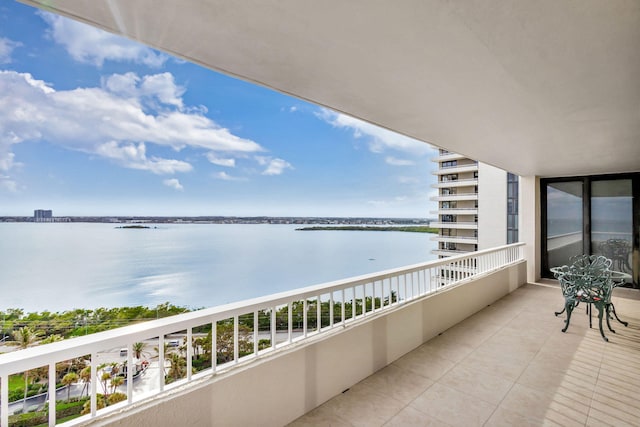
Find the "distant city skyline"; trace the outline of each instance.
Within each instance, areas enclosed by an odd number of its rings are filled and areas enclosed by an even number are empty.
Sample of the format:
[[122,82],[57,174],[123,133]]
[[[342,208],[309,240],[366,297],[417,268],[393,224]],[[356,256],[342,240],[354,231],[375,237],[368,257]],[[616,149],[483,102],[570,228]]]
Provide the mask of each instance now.
[[304,216],[425,217],[436,205],[428,199],[437,192],[431,188],[434,148],[429,145],[330,110],[237,79],[233,79],[91,27],[14,2],[0,4],[0,216],[26,216],[35,209],[51,209],[59,216],[214,216]]

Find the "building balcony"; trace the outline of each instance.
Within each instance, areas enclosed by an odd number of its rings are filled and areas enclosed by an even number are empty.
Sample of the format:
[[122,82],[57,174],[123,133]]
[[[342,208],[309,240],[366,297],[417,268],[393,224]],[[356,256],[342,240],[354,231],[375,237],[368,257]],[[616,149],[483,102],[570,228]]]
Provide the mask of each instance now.
[[432,250],[432,254],[440,256],[440,255],[448,257],[452,257],[452,256],[468,254],[474,252],[473,250],[464,250],[458,249],[454,250],[448,249],[434,249],[436,250]]
[[[67,425],[259,425],[274,426],[287,424],[361,381],[423,343],[512,291],[525,282],[526,266],[523,256],[523,243],[497,248],[310,287],[198,311],[0,355],[0,424],[6,426],[13,403],[9,404],[8,376],[36,369],[49,373],[49,388],[55,388],[56,366],[72,359],[88,360],[93,380],[89,383],[90,413],[72,421]],[[117,387],[126,400],[99,410],[97,393],[103,393],[101,365],[113,359],[124,360],[128,366],[137,366],[133,356],[133,343],[148,342],[158,346],[158,354],[142,376],[134,378],[134,368],[125,374],[125,385]],[[223,327],[232,338],[227,342],[224,334],[213,333],[212,348],[218,356],[212,366],[197,371],[196,361],[205,348],[189,345],[178,351],[172,343],[191,342],[207,327],[215,331]],[[170,355],[164,356],[166,347],[175,354],[183,355],[186,367],[172,383],[166,383],[160,367],[165,366],[169,372]],[[55,400],[49,400],[49,425],[55,425]],[[248,314],[253,320],[253,329],[244,326]],[[228,356],[220,362],[221,351]]]
[[450,201],[473,200],[478,200],[478,193],[460,193],[458,194],[443,195],[435,196],[430,198],[431,201]]
[[473,172],[478,171],[478,166],[477,162],[472,164],[467,164],[448,167],[440,168],[433,172],[434,175],[452,174],[457,173]]
[[440,208],[436,210],[432,210],[428,213],[436,215],[444,215],[448,214],[457,215],[478,215],[478,207],[472,208]]
[[467,179],[451,180],[438,182],[430,186],[433,188],[446,188],[469,187],[473,187],[478,185],[478,178],[470,178],[472,179]]
[[430,241],[445,242],[453,243],[470,244],[477,244],[479,238],[470,236],[469,237],[457,236],[446,236],[437,235],[430,237]]
[[429,226],[434,228],[455,229],[471,229],[478,230],[478,222],[431,222]]
[[597,328],[589,328],[587,316],[574,317],[566,333],[561,332],[564,316],[554,317],[552,311],[564,303],[560,290],[554,285],[527,284],[442,333],[336,397],[292,423],[292,427],[308,425],[464,425],[507,426],[536,425],[605,425],[626,426],[639,425],[640,409],[634,384],[640,376],[640,365],[637,360],[640,346],[639,325],[640,300],[626,298],[621,289],[616,289],[613,300],[620,316],[632,323],[626,328],[614,321],[616,333],[609,333],[610,343],[603,342]]
[[464,159],[467,157],[465,156],[460,154],[444,151],[446,152],[441,153],[436,157],[432,158],[431,161],[436,162]]

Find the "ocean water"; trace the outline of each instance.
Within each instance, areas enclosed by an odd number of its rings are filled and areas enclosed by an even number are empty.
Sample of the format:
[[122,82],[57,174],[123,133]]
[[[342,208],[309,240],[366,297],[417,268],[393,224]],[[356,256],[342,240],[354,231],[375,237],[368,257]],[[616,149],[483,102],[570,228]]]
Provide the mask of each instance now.
[[76,308],[114,307],[136,305],[152,306],[165,302],[192,308],[207,307],[435,259],[430,252],[438,244],[430,240],[431,234],[396,232],[337,231],[296,231],[294,225],[160,224],[150,229],[120,229],[114,224],[90,223],[0,223],[0,309],[21,308],[27,311],[61,311]]

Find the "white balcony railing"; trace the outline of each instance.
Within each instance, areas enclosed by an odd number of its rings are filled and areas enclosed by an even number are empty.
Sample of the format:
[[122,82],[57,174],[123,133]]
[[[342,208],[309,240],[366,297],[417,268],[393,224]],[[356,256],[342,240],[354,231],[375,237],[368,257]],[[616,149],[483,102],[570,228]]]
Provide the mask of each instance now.
[[[0,355],[0,425],[8,427],[9,407],[8,383],[10,375],[48,366],[49,390],[55,390],[56,364],[78,358],[88,358],[92,377],[89,388],[90,413],[70,423],[89,419],[116,409],[120,409],[166,391],[246,364],[331,332],[367,320],[383,311],[397,308],[409,302],[491,273],[523,260],[523,242],[500,247],[337,281],[183,314]],[[134,369],[129,369],[126,376],[126,400],[98,411],[98,384],[102,384],[98,372],[102,354],[110,349],[126,349],[126,366],[134,366],[132,345],[152,338],[157,341],[158,375],[156,387],[150,391],[134,393]],[[194,345],[186,345],[186,372],[180,380],[165,385],[165,376],[161,374],[165,365],[164,347],[166,338],[179,332],[190,344],[201,327],[208,327],[212,329],[211,352],[212,366],[197,373],[193,372]],[[226,363],[219,365],[215,362],[221,350],[216,338],[220,321],[232,326],[232,358]],[[240,357],[240,319],[247,315],[253,316],[252,348],[246,356]],[[49,399],[49,426],[56,423],[55,399]],[[258,323],[260,315],[268,319],[268,330],[261,330]],[[259,347],[265,337],[270,339],[267,349]],[[294,315],[299,316],[294,327]],[[295,314],[296,308],[303,308]]]

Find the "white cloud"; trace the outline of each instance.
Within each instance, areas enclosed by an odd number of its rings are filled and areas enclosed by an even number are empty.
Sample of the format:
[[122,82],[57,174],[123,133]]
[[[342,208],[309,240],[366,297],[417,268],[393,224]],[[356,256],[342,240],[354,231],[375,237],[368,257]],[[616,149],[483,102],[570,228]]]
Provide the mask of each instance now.
[[102,87],[84,88],[57,91],[45,82],[35,79],[30,74],[11,71],[0,71],[0,171],[7,172],[15,166],[12,146],[25,141],[40,140],[74,150],[89,153],[113,160],[125,167],[150,171],[161,175],[189,171],[193,167],[183,160],[159,158],[147,153],[155,146],[168,146],[178,151],[185,147],[205,150],[210,153],[223,152],[226,158],[244,153],[257,153],[265,150],[254,141],[236,136],[201,113],[183,106],[182,96],[183,89],[176,85],[171,74],[165,73],[157,75],[140,77],[133,73],[110,76],[103,81]]
[[133,169],[144,170],[157,174],[173,174],[179,172],[188,172],[193,169],[191,164],[180,160],[159,158],[157,157],[147,158],[146,153],[146,147],[144,143],[134,144],[121,144],[115,141],[111,141],[98,146],[95,153],[107,158],[113,159],[123,166]]
[[223,158],[219,157],[214,153],[210,152],[206,154],[207,159],[213,164],[215,164],[221,166],[231,167],[235,167],[235,159],[233,158]]
[[298,107],[296,106],[291,106],[289,110],[289,112],[291,112],[292,113],[297,111],[298,109]]
[[293,166],[285,160],[278,158],[273,158],[261,156],[256,156],[256,159],[261,166],[266,166],[265,170],[261,173],[264,175],[281,175],[285,169],[293,169]]
[[179,191],[183,191],[185,189],[184,188],[181,184],[178,179],[174,178],[169,179],[163,180],[163,184],[169,187]]
[[136,74],[132,72],[123,74],[114,74],[102,79],[102,86],[106,91],[124,98],[138,98],[150,107],[157,109],[163,106],[168,107],[173,107],[181,111],[184,109],[182,97],[186,88],[177,85],[172,74],[167,72],[153,75],[148,75],[141,78]]
[[222,171],[213,175],[214,178],[227,181],[246,181],[246,178],[240,177],[235,177],[230,175],[223,171]]
[[45,12],[38,13],[50,26],[49,34],[55,42],[65,47],[70,56],[79,62],[88,63],[101,67],[106,60],[122,62],[131,62],[145,65],[156,68],[160,67],[167,61],[168,56],[157,52],[146,46],[64,17]]
[[0,37],[0,64],[10,63],[12,59],[11,56],[12,53],[15,48],[21,46],[21,43],[12,41],[12,40],[6,38]]
[[401,159],[400,159],[393,157],[389,156],[385,158],[385,162],[390,165],[395,166],[410,166],[415,165],[415,162],[411,160]]
[[405,136],[352,117],[344,114],[334,112],[322,107],[316,116],[335,127],[352,131],[355,138],[365,138],[370,150],[375,153],[382,153],[387,149],[391,149],[418,156],[425,156],[433,153],[434,148],[428,144]]

